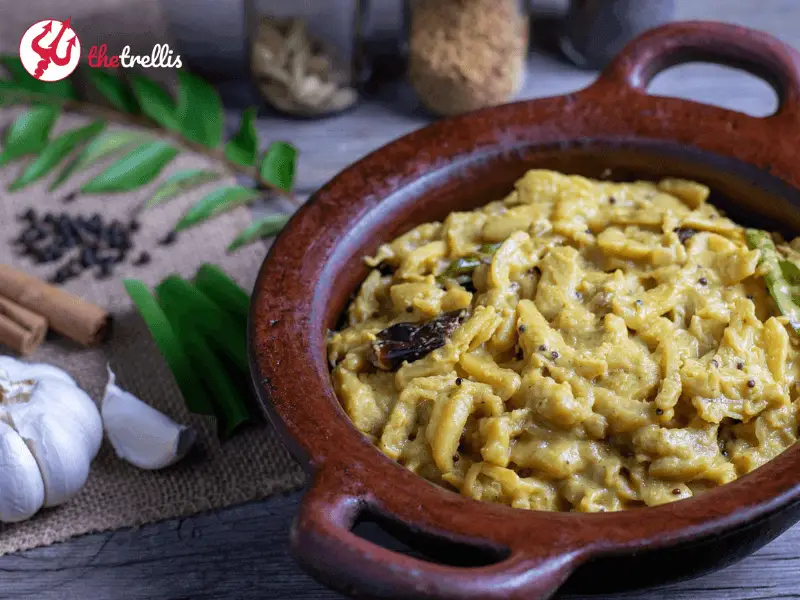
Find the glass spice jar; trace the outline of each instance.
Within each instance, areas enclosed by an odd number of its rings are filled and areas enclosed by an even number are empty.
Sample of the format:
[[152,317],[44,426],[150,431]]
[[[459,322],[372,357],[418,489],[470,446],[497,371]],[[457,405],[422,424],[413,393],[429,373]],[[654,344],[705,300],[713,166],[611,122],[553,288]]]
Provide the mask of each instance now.
[[250,72],[255,86],[265,101],[280,112],[293,116],[311,118],[329,116],[352,108],[359,100],[360,75],[364,70],[362,51],[367,7],[367,0],[245,0],[245,20]]
[[408,26],[408,77],[421,103],[430,111],[439,115],[453,115],[508,102],[517,95],[524,83],[529,36],[529,12],[526,0],[407,0]]

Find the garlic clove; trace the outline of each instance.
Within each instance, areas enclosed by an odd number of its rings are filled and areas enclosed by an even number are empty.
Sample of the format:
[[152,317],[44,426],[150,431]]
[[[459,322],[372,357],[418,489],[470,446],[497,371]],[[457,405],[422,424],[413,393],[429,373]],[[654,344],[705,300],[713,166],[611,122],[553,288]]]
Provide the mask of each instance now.
[[196,433],[192,428],[176,423],[167,416],[116,385],[114,373],[108,368],[109,378],[101,409],[102,418],[107,436],[119,457],[142,469],[153,470],[164,468],[177,462],[185,456],[196,441]]
[[98,453],[103,441],[103,424],[99,409],[89,395],[80,388],[54,379],[41,379],[34,390],[33,402],[40,398],[40,402],[56,403],[65,409],[73,418],[76,424],[76,430],[80,432],[82,440],[86,445],[90,459],[94,459]]
[[75,442],[84,445],[90,458],[94,459],[101,447],[103,436],[103,426],[99,410],[93,400],[80,388],[61,379],[49,378],[36,379],[0,385],[4,389],[3,406],[5,412],[19,415],[30,411],[45,412],[52,409],[57,409],[67,414],[71,424],[71,428],[75,433]]
[[43,480],[36,460],[19,434],[5,422],[0,421],[0,521],[8,523],[23,521],[34,515],[44,504],[45,493]]
[[14,428],[24,441],[36,460],[44,484],[45,498],[44,507],[53,507],[64,503],[76,496],[87,480],[91,461],[86,444],[76,438],[74,418],[60,406],[54,405],[45,407],[21,404],[9,407],[7,417]]

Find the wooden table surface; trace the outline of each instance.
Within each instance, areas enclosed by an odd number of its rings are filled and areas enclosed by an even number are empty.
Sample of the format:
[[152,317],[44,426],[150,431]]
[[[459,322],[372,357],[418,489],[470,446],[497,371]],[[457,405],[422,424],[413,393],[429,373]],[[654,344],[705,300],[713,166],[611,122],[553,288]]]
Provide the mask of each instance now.
[[[0,598],[12,600],[248,600],[271,598],[285,600],[342,598],[311,580],[292,562],[287,549],[288,530],[299,501],[299,492],[276,496],[264,502],[236,507],[204,515],[147,526],[140,529],[87,536],[70,542],[1,558]],[[430,119],[419,110],[404,85],[391,85],[349,114],[323,121],[288,121],[275,117],[261,118],[259,125],[264,138],[285,138],[298,145],[301,154],[297,186],[307,195],[348,164],[395,137],[425,124]],[[685,583],[617,596],[628,599],[653,600],[667,597],[676,600],[746,600],[800,597],[800,526],[796,527],[752,556],[732,567]],[[775,107],[775,95],[766,83],[739,72],[706,65],[690,65],[674,69],[658,77],[651,87],[653,94],[674,95],[716,104],[757,115],[769,114]],[[678,18],[710,18],[734,22],[765,30],[800,48],[800,2],[793,0],[677,0]],[[574,91],[588,84],[596,75],[578,70],[545,53],[536,53],[531,57],[528,79],[522,97],[537,97]],[[231,108],[248,101],[245,87],[234,82],[219,86]],[[237,117],[231,112],[231,127]]]

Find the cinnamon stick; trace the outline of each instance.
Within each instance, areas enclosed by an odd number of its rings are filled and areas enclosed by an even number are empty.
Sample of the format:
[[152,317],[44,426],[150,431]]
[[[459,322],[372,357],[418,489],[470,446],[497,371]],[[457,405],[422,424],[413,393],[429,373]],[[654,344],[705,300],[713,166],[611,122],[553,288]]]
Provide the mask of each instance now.
[[47,332],[47,322],[45,318],[19,305],[4,297],[0,296],[0,344],[4,344],[16,353],[24,356],[33,352],[43,341]]
[[36,313],[45,317],[50,327],[57,332],[85,346],[96,345],[104,340],[110,328],[110,316],[105,310],[81,298],[15,269],[8,265],[0,264],[0,295]]

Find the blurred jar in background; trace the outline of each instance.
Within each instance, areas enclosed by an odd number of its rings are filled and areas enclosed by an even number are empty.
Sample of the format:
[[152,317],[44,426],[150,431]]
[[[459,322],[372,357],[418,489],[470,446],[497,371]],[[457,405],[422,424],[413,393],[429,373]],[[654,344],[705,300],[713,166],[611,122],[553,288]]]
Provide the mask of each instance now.
[[589,69],[602,69],[630,41],[648,29],[664,24],[672,19],[674,11],[674,0],[571,0],[560,41],[561,50],[575,65]]
[[245,0],[245,18],[249,55],[250,72],[255,86],[268,104],[281,112],[292,116],[313,118],[332,115],[353,107],[359,100],[360,76],[364,69],[362,52],[367,5],[367,0]]
[[408,30],[408,74],[410,82],[422,104],[432,112],[441,115],[452,115],[507,102],[514,98],[524,83],[529,34],[529,15],[526,0],[408,0],[409,23]]

